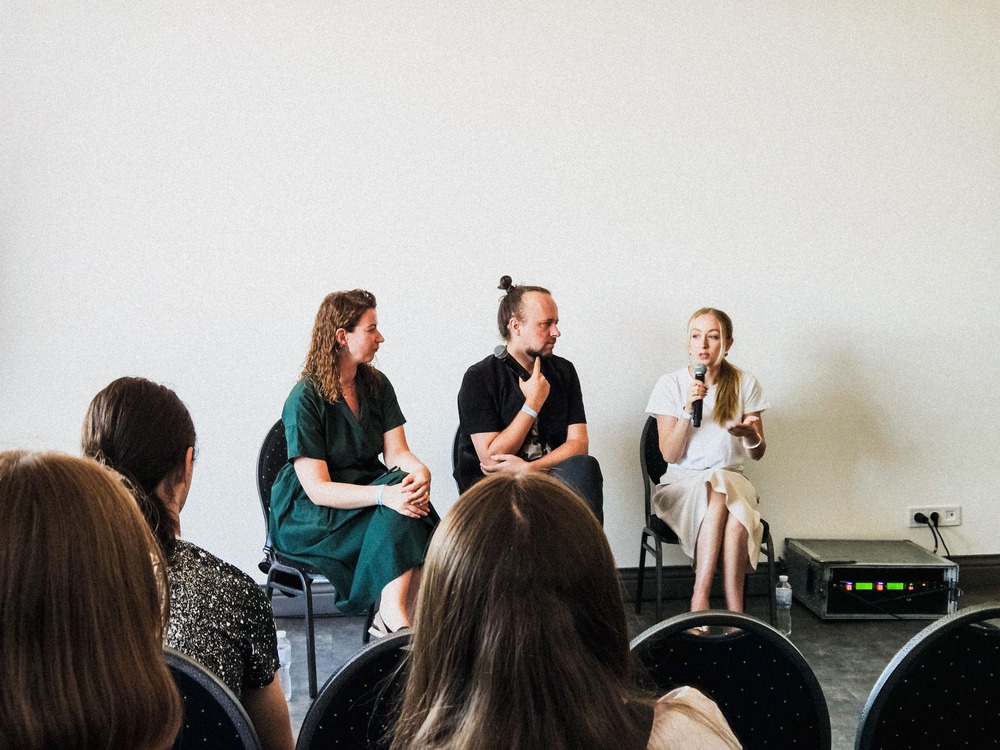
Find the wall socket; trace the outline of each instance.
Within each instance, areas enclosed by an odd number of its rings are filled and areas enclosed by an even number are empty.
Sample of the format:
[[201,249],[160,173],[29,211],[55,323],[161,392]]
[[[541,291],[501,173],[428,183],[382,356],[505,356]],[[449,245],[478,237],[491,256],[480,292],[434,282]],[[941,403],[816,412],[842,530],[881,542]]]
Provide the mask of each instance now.
[[962,521],[962,506],[954,505],[948,506],[917,506],[908,508],[908,525],[911,527],[919,527],[927,525],[913,519],[917,513],[922,513],[929,518],[933,512],[937,512],[939,517],[937,525],[940,527],[961,525]]

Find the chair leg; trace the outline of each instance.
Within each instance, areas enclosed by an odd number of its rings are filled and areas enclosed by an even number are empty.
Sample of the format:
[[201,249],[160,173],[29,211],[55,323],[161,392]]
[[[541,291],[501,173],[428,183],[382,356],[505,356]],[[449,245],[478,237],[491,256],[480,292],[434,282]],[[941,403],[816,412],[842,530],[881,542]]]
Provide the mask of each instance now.
[[767,549],[766,552],[768,568],[769,584],[768,598],[769,604],[769,612],[770,622],[772,626],[777,626],[777,617],[775,597],[775,590],[777,583],[776,571],[775,567],[774,558],[773,542],[770,535],[769,528],[765,525]]
[[663,588],[662,583],[663,575],[662,544],[658,536],[655,540],[655,554],[656,576],[657,589],[655,613],[657,622],[662,621],[662,608]]
[[371,606],[369,607],[363,627],[362,637],[362,641],[364,644],[368,644],[371,637],[370,628],[373,626],[376,609],[376,603],[373,602]]
[[646,547],[647,533],[643,531],[640,544],[640,556],[635,598],[635,610],[637,615],[641,614],[641,609],[643,596],[646,552]]
[[317,694],[316,656],[312,593],[310,580],[305,576],[300,576],[306,600],[306,622],[307,660],[309,691],[310,698],[315,698]]

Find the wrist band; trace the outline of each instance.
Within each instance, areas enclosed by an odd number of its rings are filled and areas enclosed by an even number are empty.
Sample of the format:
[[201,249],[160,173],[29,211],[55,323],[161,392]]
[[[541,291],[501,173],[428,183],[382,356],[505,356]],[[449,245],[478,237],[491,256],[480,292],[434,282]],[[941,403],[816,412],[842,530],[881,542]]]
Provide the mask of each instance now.
[[743,440],[743,445],[745,450],[752,450],[758,448],[763,442],[763,438],[759,436],[758,442],[751,446],[747,446],[745,438]]
[[532,417],[533,419],[538,417],[538,412],[532,409],[525,404],[519,410],[525,413]]
[[682,413],[683,417],[684,418],[688,420],[693,420],[693,415],[690,413],[682,409]]
[[382,496],[384,491],[385,485],[378,485],[376,489],[375,498],[376,505],[380,507],[383,505]]

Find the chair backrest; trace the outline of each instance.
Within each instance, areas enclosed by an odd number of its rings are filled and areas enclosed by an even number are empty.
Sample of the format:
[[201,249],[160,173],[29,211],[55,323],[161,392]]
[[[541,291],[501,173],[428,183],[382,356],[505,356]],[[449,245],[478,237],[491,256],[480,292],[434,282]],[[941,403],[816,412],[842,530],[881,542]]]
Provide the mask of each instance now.
[[453,473],[458,469],[460,458],[460,450],[461,426],[459,425],[456,430],[452,447],[452,467]]
[[655,416],[649,416],[643,426],[639,448],[640,462],[643,478],[645,510],[647,525],[651,517],[651,492],[667,469],[667,463],[660,452],[658,436],[658,428]]
[[351,658],[324,685],[303,720],[296,746],[297,750],[309,750],[316,748],[368,749],[387,748],[391,742],[405,683],[405,675],[400,667],[411,636],[408,630],[378,639]]
[[183,721],[181,729],[173,745],[174,749],[209,748],[216,750],[256,750],[262,747],[248,714],[235,695],[210,671],[195,660],[170,648],[164,648],[164,659],[169,668],[183,700]]
[[452,446],[452,475],[455,481],[459,494],[470,488],[474,484],[483,478],[480,463],[471,442],[471,438],[463,435],[461,423],[456,430]]
[[283,422],[279,419],[270,429],[265,437],[258,455],[257,468],[257,484],[259,497],[264,517],[267,539],[264,550],[268,552],[271,548],[269,522],[271,490],[278,473],[288,460],[286,439]]
[[939,619],[922,630],[903,646],[887,666],[873,688],[862,712],[856,737],[855,748],[977,748],[996,743],[996,734],[1000,725],[1000,698],[997,693],[1000,670],[1000,604],[993,603],[968,608]]
[[[830,750],[831,730],[828,706],[817,678],[803,656],[788,639],[764,621],[745,614],[725,611],[700,611],[682,614],[651,627],[632,640],[631,648],[653,687],[663,693],[683,685],[694,686],[716,702],[745,749],[766,748],[802,748],[806,750]],[[692,631],[701,626],[708,626],[708,632]]]

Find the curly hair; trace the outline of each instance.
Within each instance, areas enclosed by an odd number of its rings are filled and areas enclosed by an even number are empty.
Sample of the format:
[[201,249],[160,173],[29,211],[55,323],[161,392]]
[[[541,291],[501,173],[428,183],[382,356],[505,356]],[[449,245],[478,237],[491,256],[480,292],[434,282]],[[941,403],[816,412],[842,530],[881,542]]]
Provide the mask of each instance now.
[[[336,332],[340,329],[352,332],[368,309],[376,309],[376,299],[370,292],[360,289],[329,293],[322,302],[316,316],[309,348],[301,377],[311,381],[325,400],[335,403],[342,395],[338,362],[338,358],[342,349],[336,340]],[[373,369],[369,364],[358,367],[359,386],[369,387],[374,379]]]

